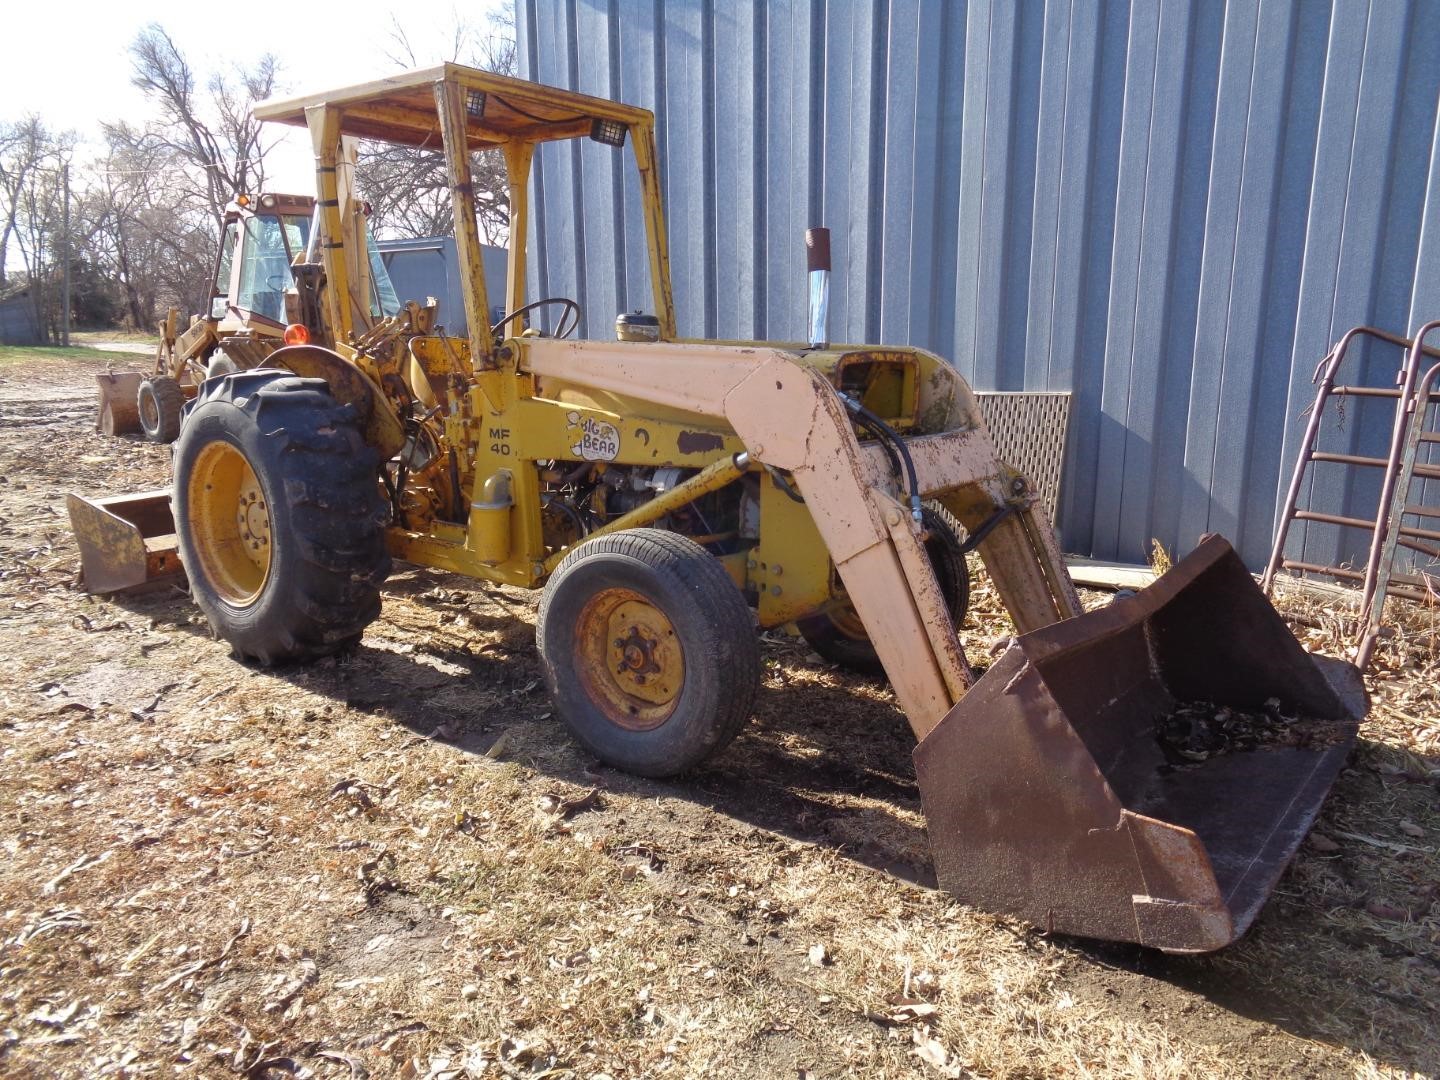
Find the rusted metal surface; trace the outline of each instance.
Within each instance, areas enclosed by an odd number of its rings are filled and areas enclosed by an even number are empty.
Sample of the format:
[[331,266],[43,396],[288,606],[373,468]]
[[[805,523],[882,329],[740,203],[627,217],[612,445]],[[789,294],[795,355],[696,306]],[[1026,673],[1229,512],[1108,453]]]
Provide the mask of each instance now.
[[684,651],[668,616],[645,597],[631,589],[613,588],[597,592],[579,613],[576,636],[577,669],[591,696],[614,724],[631,731],[647,731],[657,728],[674,715],[685,681]]
[[1440,541],[1440,531],[1405,525],[1405,517],[1440,520],[1440,507],[1409,502],[1413,479],[1422,474],[1418,458],[1435,389],[1440,382],[1440,364],[1435,364],[1419,379],[1406,408],[1408,413],[1403,444],[1398,448],[1400,460],[1393,497],[1383,533],[1383,545],[1375,587],[1372,593],[1357,661],[1362,670],[1368,665],[1381,629],[1386,597],[1393,592],[1392,581],[1403,585],[1417,585],[1424,600],[1432,604],[1440,602],[1440,574],[1395,575],[1393,565],[1397,547],[1402,544],[1435,560],[1440,560],[1440,547],[1422,542],[1426,540]]
[[95,430],[107,436],[139,433],[141,429],[138,406],[138,392],[140,384],[147,376],[141,372],[107,372],[96,376],[99,389],[99,404]]
[[180,565],[168,489],[95,500],[72,494],[66,496],[67,509],[81,555],[82,585],[90,593],[107,594],[183,580],[183,569]]
[[[1440,532],[1403,523],[1410,482],[1414,475],[1428,476],[1433,468],[1417,464],[1414,450],[1410,454],[1407,466],[1401,464],[1413,430],[1417,452],[1427,408],[1439,397],[1430,379],[1420,380],[1421,365],[1426,358],[1440,358],[1440,351],[1425,341],[1440,325],[1440,319],[1424,323],[1411,339],[1367,325],[1353,328],[1342,337],[1316,367],[1314,379],[1318,387],[1280,518],[1261,588],[1268,595],[1281,568],[1361,582],[1360,609],[1364,615],[1357,636],[1357,662],[1363,671],[1368,665],[1381,629],[1385,597],[1394,595],[1413,599],[1420,595],[1407,586],[1425,582],[1412,575],[1396,575],[1393,566],[1397,545],[1436,557],[1436,553],[1425,541],[1440,541]],[[1385,458],[1323,452],[1316,449],[1325,408],[1332,397],[1367,397],[1392,399],[1396,402],[1389,452]],[[1384,469],[1375,517],[1363,518],[1298,508],[1306,473],[1314,462]],[[1371,537],[1363,575],[1347,567],[1286,558],[1285,549],[1291,524],[1298,519],[1369,532]],[[1339,385],[1336,381],[1353,343],[1364,337],[1405,350],[1393,387]]]
[[[1350,750],[1367,703],[1354,667],[1305,653],[1226,541],[1212,536],[1152,586],[1109,607],[1021,636],[916,749],[915,759],[940,885],[969,904],[1018,916],[1048,931],[1134,942],[1174,952],[1202,952],[1226,946],[1248,928],[1312,824]],[[1306,718],[1292,741],[1217,756],[1180,768],[1168,764],[1156,725],[1182,701],[1202,700],[1233,709],[1260,710],[1272,698],[1285,714]]]

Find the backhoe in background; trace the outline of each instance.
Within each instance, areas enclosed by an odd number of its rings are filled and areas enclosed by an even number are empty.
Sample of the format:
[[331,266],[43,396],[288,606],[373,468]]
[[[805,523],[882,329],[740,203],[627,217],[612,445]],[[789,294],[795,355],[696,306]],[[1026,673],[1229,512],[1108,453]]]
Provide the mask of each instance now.
[[[173,488],[131,535],[181,563],[194,600],[239,658],[263,664],[300,663],[354,646],[381,609],[380,588],[395,558],[512,586],[541,589],[536,646],[555,708],[577,740],[607,764],[648,776],[676,775],[721,752],[748,719],[761,675],[757,629],[794,625],[826,656],[883,670],[917,738],[916,767],[941,887],[979,908],[1014,914],[1050,931],[1128,941],[1183,953],[1219,949],[1247,929],[1304,837],[1353,744],[1366,699],[1353,667],[1304,652],[1224,539],[1209,537],[1148,590],[1085,614],[1030,481],[998,458],[969,386],[942,358],[916,348],[828,343],[828,233],[809,233],[809,340],[787,343],[694,341],[677,335],[651,112],[450,64],[255,109],[262,120],[308,127],[316,155],[319,230],[343,236],[337,170],[346,136],[442,149],[449,169],[469,329],[464,339],[437,332],[432,309],[409,303],[392,316],[365,322],[347,300],[354,263],[337,244],[320,247],[327,341],[275,349],[260,368],[205,379],[189,406],[175,450]],[[526,298],[527,185],[537,144],[574,138],[633,152],[646,231],[652,312],[620,315],[616,341],[570,340],[580,309],[572,297]],[[504,319],[490,325],[469,160],[483,148],[505,155],[512,216]],[[978,677],[962,646],[970,551],[979,554],[1020,636]]]
[[[151,441],[170,444],[178,436],[183,407],[207,377],[258,367],[273,350],[285,344],[287,327],[301,325],[306,340],[331,341],[316,294],[322,280],[316,247],[321,235],[314,227],[315,198],[268,192],[257,195],[240,193],[227,205],[212,280],[208,312],[192,314],[187,325],[180,326],[180,311],[172,307],[158,327],[160,339],[150,371],[107,372],[97,376],[99,394],[98,431],[111,435],[142,433]],[[386,270],[364,227],[365,209],[342,184],[347,208],[340,225],[366,255],[351,283],[373,319],[396,312],[398,304]],[[290,331],[290,340],[297,340],[302,331]]]

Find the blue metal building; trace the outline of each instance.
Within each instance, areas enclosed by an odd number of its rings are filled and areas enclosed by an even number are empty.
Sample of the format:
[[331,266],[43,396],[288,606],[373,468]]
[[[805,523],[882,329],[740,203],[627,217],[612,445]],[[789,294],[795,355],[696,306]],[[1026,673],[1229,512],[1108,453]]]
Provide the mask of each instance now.
[[[917,344],[949,357],[978,389],[1072,390],[1074,399],[1060,522],[1067,550],[1136,561],[1155,539],[1183,552],[1206,530],[1230,535],[1252,566],[1262,564],[1301,432],[1314,364],[1350,325],[1366,322],[1404,331],[1440,314],[1440,7],[1427,0],[787,0],[522,0],[517,20],[522,75],[655,109],[680,329],[685,335],[795,339],[804,333],[803,228],[824,223],[834,231],[836,270],[830,335],[836,340]],[[616,311],[650,304],[633,166],[605,147],[581,140],[542,149],[534,178],[531,295],[573,295],[587,310],[586,335],[605,336]],[[1383,454],[1390,424],[1389,403],[1362,402],[1326,425],[1331,448]],[[1315,505],[1372,517],[1378,476],[1316,466]],[[1295,549],[1318,562],[1353,556],[1363,535],[1315,525],[1295,531]],[[1378,352],[1364,355],[1365,377],[1384,383],[1397,358]]]
[[[439,321],[451,335],[464,336],[469,331],[460,280],[456,242],[453,236],[432,237],[379,240],[376,244],[397,295],[402,301],[414,300],[421,301],[433,296],[439,301]],[[482,249],[487,290],[491,305],[491,322],[497,321],[504,315],[503,302],[507,269],[507,251],[503,248],[486,245]]]

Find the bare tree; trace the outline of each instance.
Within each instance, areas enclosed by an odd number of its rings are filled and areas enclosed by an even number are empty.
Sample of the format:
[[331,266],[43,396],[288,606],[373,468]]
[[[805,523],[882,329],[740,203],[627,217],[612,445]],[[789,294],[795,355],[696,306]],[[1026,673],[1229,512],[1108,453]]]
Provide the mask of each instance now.
[[89,174],[86,207],[98,226],[92,253],[104,265],[121,292],[127,320],[137,327],[153,327],[161,310],[172,305],[192,313],[205,307],[225,208],[238,192],[256,192],[265,186],[265,157],[271,146],[251,112],[255,102],[269,96],[275,88],[277,61],[269,53],[227,74],[198,75],[163,27],[152,23],[131,43],[132,80],[157,109],[154,121],[141,127],[122,121],[102,125],[108,149]]
[[128,324],[147,329],[157,321],[161,307],[173,304],[188,312],[201,310],[207,297],[217,237],[207,205],[175,178],[185,176],[186,162],[173,149],[138,138],[123,125],[113,125],[108,133],[106,154],[85,174],[85,194],[80,203],[82,218],[94,224],[90,255],[105,268],[116,287]]
[[0,198],[3,202],[3,224],[0,228],[0,292],[7,286],[7,270],[12,241],[18,241],[22,215],[26,202],[25,193],[33,181],[33,172],[42,166],[50,136],[37,116],[32,116],[19,121],[0,125]]
[[[187,60],[161,25],[151,24],[137,36],[130,48],[132,60],[132,82],[159,108],[161,120],[137,135],[141,143],[170,150],[191,167],[186,176],[194,194],[202,197],[219,229],[226,204],[238,192],[260,189],[264,183],[264,159],[269,147],[262,142],[260,124],[251,113],[252,104],[271,95],[278,70],[274,55],[262,54],[250,68],[237,68],[232,79],[216,73],[207,80],[204,95],[197,90],[197,79]],[[114,125],[116,133],[125,130],[123,125]]]
[[9,283],[2,268],[10,262],[12,254],[18,254],[26,285],[30,286],[39,322],[49,330],[58,324],[58,313],[51,310],[51,300],[59,297],[55,282],[63,272],[64,253],[83,246],[84,237],[72,232],[68,245],[62,237],[63,170],[69,165],[77,140],[73,133],[58,133],[48,130],[37,117],[0,126],[0,216],[0,288]]
[[[453,234],[454,222],[447,167],[440,147],[410,148],[368,141],[360,147],[357,189],[372,206],[372,226],[383,235],[411,238]],[[417,46],[400,20],[392,19],[388,57],[399,68],[415,68],[440,58],[462,62],[501,74],[512,75],[516,68],[513,13],[491,17],[487,26],[480,28],[458,17],[444,37],[433,41],[430,47]],[[486,243],[503,244],[508,237],[510,211],[506,171],[502,155],[494,150],[475,152],[471,158],[478,222]]]

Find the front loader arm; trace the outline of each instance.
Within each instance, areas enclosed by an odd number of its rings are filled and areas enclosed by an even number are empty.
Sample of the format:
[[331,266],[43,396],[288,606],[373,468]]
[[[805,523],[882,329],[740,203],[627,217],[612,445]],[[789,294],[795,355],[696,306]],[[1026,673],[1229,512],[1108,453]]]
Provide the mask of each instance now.
[[[879,445],[861,445],[839,396],[823,374],[783,350],[661,343],[644,347],[536,340],[527,343],[527,367],[538,376],[627,395],[727,420],[755,460],[791,472],[918,739],[926,736],[974,681],[919,535]],[[939,497],[974,534],[990,525],[978,548],[1019,628],[1024,632],[1079,613],[1080,607],[1051,530],[1023,478],[998,460],[986,430],[978,426],[909,439],[922,496]]]

